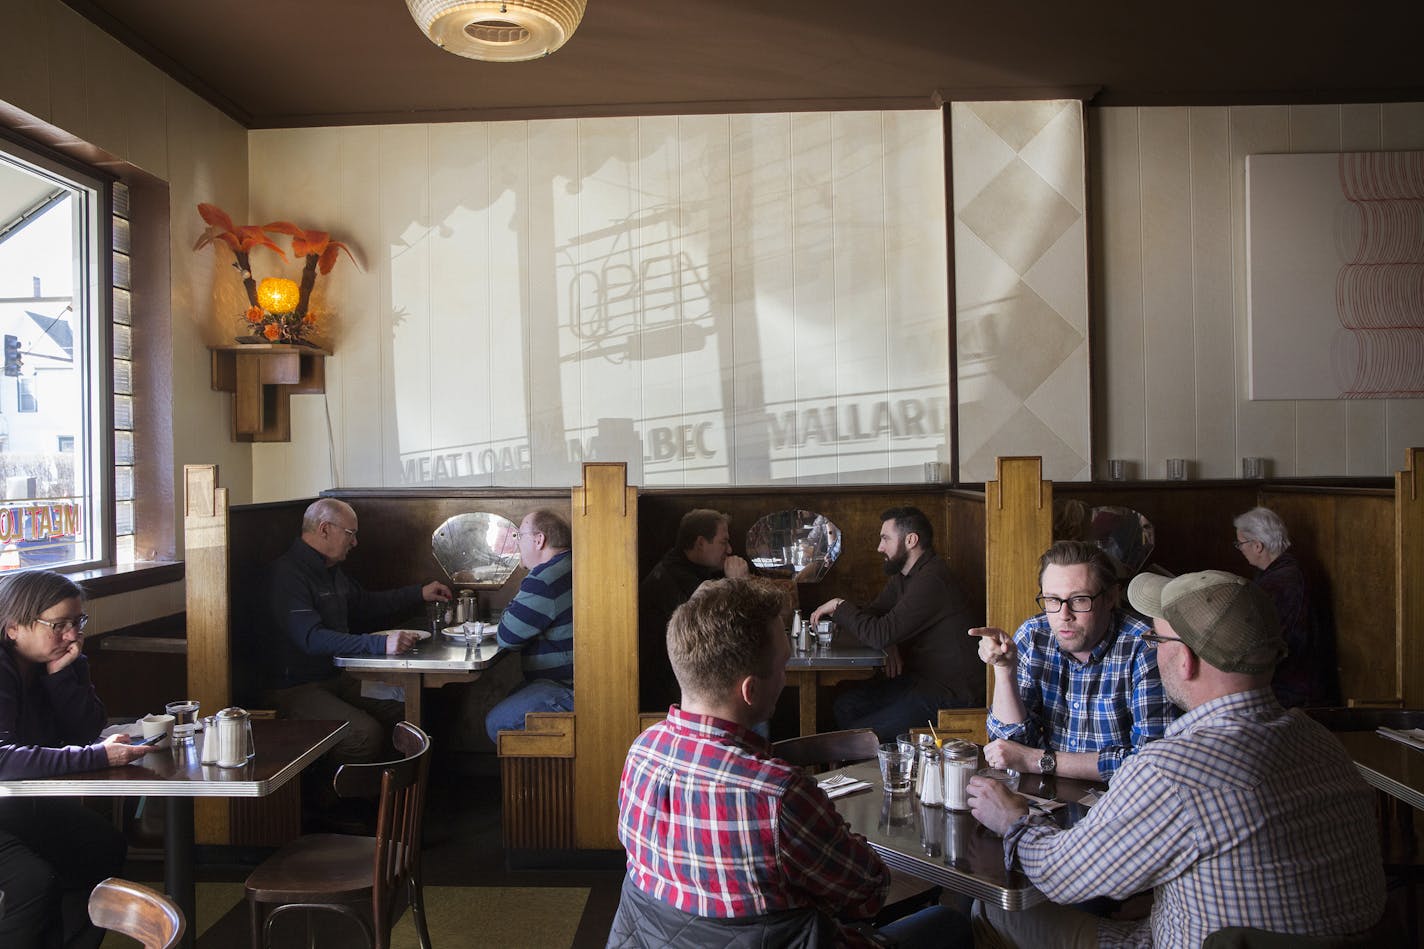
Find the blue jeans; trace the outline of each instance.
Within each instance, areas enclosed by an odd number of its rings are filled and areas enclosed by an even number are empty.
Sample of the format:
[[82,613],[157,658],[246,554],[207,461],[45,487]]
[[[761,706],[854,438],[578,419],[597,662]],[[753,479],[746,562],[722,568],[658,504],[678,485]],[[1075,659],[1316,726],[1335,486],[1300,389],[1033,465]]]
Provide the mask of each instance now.
[[944,703],[938,699],[917,694],[908,676],[903,676],[893,679],[876,679],[842,693],[835,701],[833,710],[837,729],[872,728],[881,742],[893,742],[897,735],[907,732],[911,727],[924,727],[926,723],[937,719],[938,710]]
[[888,940],[898,949],[971,949],[974,945],[970,920],[965,916],[945,906],[935,905],[878,928],[877,933]]
[[556,682],[545,679],[536,679],[527,682],[513,691],[490,710],[485,721],[487,735],[494,744],[498,746],[498,732],[502,730],[523,730],[525,726],[525,715],[529,712],[565,712],[574,710],[573,689]]

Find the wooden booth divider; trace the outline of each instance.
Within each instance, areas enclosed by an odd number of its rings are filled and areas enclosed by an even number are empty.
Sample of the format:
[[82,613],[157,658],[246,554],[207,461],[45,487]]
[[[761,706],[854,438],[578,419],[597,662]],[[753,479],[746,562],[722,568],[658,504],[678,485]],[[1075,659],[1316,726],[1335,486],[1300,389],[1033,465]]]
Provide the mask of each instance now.
[[1394,543],[1397,554],[1395,567],[1396,587],[1395,605],[1398,634],[1397,659],[1402,703],[1405,708],[1424,708],[1424,448],[1414,447],[1407,451],[1405,469],[1396,473]]

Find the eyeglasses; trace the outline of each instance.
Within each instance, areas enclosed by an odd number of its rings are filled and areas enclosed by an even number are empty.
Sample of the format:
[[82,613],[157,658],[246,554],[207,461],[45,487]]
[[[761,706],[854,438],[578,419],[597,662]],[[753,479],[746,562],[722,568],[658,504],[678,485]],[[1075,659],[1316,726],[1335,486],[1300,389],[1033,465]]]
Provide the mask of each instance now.
[[356,538],[358,533],[358,529],[347,528],[334,522],[324,522],[343,531],[352,538]]
[[88,614],[81,614],[75,619],[65,619],[57,621],[51,621],[36,617],[35,622],[49,627],[54,634],[62,635],[71,631],[78,632],[83,630],[89,619]]
[[521,531],[517,530],[512,533],[512,537],[517,541],[522,537],[532,537],[536,535],[543,535],[542,531],[533,530],[529,531]]
[[1233,547],[1239,551],[1244,545],[1252,543],[1261,543],[1253,539],[1247,539],[1245,540],[1237,540],[1233,542]]
[[1034,599],[1040,609],[1046,613],[1059,613],[1066,604],[1072,613],[1086,613],[1093,609],[1097,598],[1103,595],[1104,591],[1090,595],[1077,595],[1066,598],[1040,595]]
[[1154,632],[1145,632],[1139,635],[1141,639],[1155,647],[1164,642],[1176,642],[1181,643],[1185,641],[1176,637],[1168,637],[1162,636]]

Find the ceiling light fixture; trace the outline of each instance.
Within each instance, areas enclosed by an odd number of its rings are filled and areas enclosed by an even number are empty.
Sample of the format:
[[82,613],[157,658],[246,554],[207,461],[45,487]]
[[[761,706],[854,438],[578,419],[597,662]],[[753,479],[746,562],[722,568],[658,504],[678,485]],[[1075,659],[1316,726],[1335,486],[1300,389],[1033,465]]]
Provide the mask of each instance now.
[[454,54],[483,61],[511,62],[541,58],[560,48],[574,33],[585,11],[586,0],[406,0],[406,4],[416,23],[433,43]]

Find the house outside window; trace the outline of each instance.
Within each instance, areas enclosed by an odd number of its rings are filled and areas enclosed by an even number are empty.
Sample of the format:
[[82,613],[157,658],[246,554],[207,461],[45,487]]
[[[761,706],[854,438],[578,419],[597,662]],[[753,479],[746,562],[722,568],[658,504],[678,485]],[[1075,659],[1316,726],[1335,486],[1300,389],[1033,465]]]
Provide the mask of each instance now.
[[15,383],[0,386],[0,425],[6,437],[0,459],[0,571],[32,567],[77,568],[112,562],[112,460],[108,262],[110,234],[106,183],[35,153],[0,140],[0,329],[6,340],[4,375]]

